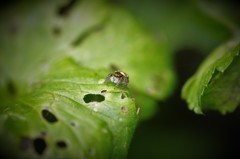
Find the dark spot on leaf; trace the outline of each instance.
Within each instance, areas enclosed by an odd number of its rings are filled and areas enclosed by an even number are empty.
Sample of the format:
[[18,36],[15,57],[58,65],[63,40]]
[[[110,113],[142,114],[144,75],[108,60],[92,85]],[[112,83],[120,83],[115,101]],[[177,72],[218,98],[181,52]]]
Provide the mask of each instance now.
[[122,106],[121,109],[122,112],[124,113],[128,113],[128,108],[126,106]]
[[121,99],[124,99],[126,97],[124,93],[121,93]]
[[16,88],[12,80],[8,80],[6,86],[7,86],[7,90],[10,96],[14,97],[15,95],[16,97],[17,92]]
[[50,123],[54,123],[58,121],[58,120],[55,115],[48,110],[47,109],[43,109],[42,111],[42,115],[44,118],[44,120],[45,118],[47,122],[48,121]]
[[90,148],[88,151],[91,156],[93,156],[96,152],[97,151],[93,148]]
[[88,37],[93,33],[97,32],[103,29],[103,24],[100,24],[96,25],[87,29],[85,32],[81,33],[81,35],[79,35],[79,37],[74,40],[71,45],[74,47],[78,46],[79,45]]
[[59,36],[61,33],[61,29],[58,27],[54,27],[52,31],[53,35],[55,36]]
[[70,125],[72,126],[76,126],[75,122],[71,122]]
[[30,138],[26,137],[21,137],[20,140],[20,149],[24,151],[30,148],[32,144],[32,140]]
[[47,135],[47,134],[44,130],[42,133],[41,131],[41,136],[44,137],[48,136]]
[[103,95],[97,94],[86,94],[83,99],[85,103],[96,102],[101,102],[105,100],[105,97]]
[[60,148],[66,148],[67,146],[66,142],[62,141],[58,141],[56,144],[57,147]]
[[33,145],[35,150],[37,154],[42,155],[44,152],[47,146],[47,145],[44,139],[42,138],[37,138],[33,140]]
[[101,93],[106,93],[108,91],[106,90],[102,90]]
[[68,2],[59,8],[58,13],[59,16],[63,17],[68,16],[70,12],[77,0],[68,0]]

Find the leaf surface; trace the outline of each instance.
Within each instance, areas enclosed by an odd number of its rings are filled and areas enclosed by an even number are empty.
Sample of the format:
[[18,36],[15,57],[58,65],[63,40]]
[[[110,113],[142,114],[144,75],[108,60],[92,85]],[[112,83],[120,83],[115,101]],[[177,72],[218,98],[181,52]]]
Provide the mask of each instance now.
[[[45,158],[100,158],[104,159],[109,158],[125,158],[127,153],[128,147],[130,142],[138,120],[137,108],[132,98],[126,96],[123,100],[121,96],[123,92],[119,89],[114,89],[114,85],[107,85],[102,83],[106,70],[100,70],[96,71],[82,67],[71,59],[67,58],[62,60],[51,68],[49,72],[41,79],[40,83],[35,84],[30,93],[20,98],[5,109],[3,117],[4,127],[2,132],[7,132],[2,134],[1,139],[8,136],[10,141],[13,135],[12,145],[7,144],[8,148],[7,152],[11,152],[15,148],[19,154],[13,154],[25,158],[37,158],[42,155]],[[34,144],[38,141],[41,143]],[[17,149],[22,146],[22,149]]]
[[240,46],[237,39],[236,41],[229,42],[221,46],[217,49],[211,54],[207,58],[201,65],[195,75],[190,78],[185,85],[183,89],[182,94],[183,98],[188,102],[189,108],[197,113],[202,113],[202,109],[210,109],[217,110],[224,114],[228,112],[234,111],[240,102],[239,91],[240,93],[239,84],[240,74],[239,69],[240,71],[240,65],[239,56]]
[[[89,68],[95,69],[104,68],[110,70],[105,76],[112,71],[111,68],[116,68],[128,74],[130,78],[129,87],[138,102],[138,105],[143,108],[141,116],[146,119],[153,115],[157,107],[156,100],[164,100],[173,92],[175,84],[175,75],[173,70],[172,61],[168,46],[163,43],[160,44],[152,39],[150,36],[130,14],[122,8],[112,5],[100,0],[84,0],[82,1],[76,1],[70,5],[66,1],[42,2],[38,1],[30,3],[21,3],[8,10],[4,10],[1,18],[3,23],[0,28],[0,32],[2,36],[0,43],[2,49],[0,61],[1,73],[1,81],[3,89],[9,83],[14,86],[17,94],[25,94],[27,86],[36,82],[41,74],[48,71],[52,63],[65,56],[71,56],[83,66]],[[62,12],[63,8],[68,8],[68,11]]]

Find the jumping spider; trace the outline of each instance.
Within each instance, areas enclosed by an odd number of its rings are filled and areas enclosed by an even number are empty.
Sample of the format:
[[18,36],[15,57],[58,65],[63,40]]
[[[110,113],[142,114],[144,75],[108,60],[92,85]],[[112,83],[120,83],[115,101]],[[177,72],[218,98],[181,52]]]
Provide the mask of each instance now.
[[119,71],[115,71],[115,72],[110,74],[106,77],[105,82],[106,83],[110,81],[114,83],[115,83],[115,85],[116,87],[121,84],[123,87],[124,88],[128,85],[129,81],[129,77],[126,73]]

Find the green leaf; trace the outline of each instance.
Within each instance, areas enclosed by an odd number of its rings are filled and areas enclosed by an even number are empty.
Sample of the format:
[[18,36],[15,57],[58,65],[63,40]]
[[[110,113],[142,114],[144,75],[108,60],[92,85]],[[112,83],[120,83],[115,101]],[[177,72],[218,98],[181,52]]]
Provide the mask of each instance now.
[[[18,90],[21,94],[22,86],[25,90],[26,85],[30,84],[37,80],[40,74],[47,71],[49,65],[57,59],[67,54],[72,48],[72,44],[79,36],[84,34],[88,29],[93,27],[102,23],[103,19],[105,19],[108,10],[101,1],[92,0],[88,1],[77,1],[70,7],[68,6],[71,1],[67,2],[63,0],[57,1],[35,1],[30,3],[27,1],[20,2],[6,9],[1,11],[1,19],[0,32],[1,36],[0,40],[1,52],[0,64],[1,70],[1,80],[12,80],[15,84]],[[65,8],[69,9],[66,14],[61,14],[59,12]]]
[[239,58],[240,47],[239,40],[235,40],[230,42],[223,45],[217,49],[211,54],[207,58],[201,65],[195,75],[190,78],[185,85],[182,92],[182,97],[188,102],[189,108],[197,113],[202,113],[202,109],[210,109],[217,110],[224,114],[228,112],[233,112],[240,103],[240,98],[239,94],[240,90],[239,84],[240,74],[239,69],[240,71],[240,56]]
[[[72,53],[74,57],[84,65],[92,68],[96,68],[100,66],[109,68],[113,65],[122,70],[127,72],[130,78],[130,86],[137,91],[147,94],[159,99],[163,99],[171,93],[173,82],[173,75],[170,56],[168,53],[168,48],[163,44],[157,44],[134,20],[126,11],[119,8],[113,8],[111,11],[111,15],[106,22],[103,29],[91,35],[84,41],[80,45],[76,45],[76,49]],[[122,25],[118,25],[120,21]]]
[[[13,142],[13,144],[8,144],[4,146],[11,146],[6,153],[10,153],[15,149],[21,148],[15,156],[20,156],[24,158],[37,158],[42,155],[45,158],[100,158],[104,159],[109,158],[125,158],[127,153],[128,147],[138,120],[138,108],[136,107],[133,99],[127,96],[121,98],[123,92],[121,89],[117,89],[112,85],[103,84],[107,70],[93,70],[82,67],[70,58],[65,58],[53,66],[47,74],[37,83],[32,87],[32,91],[28,94],[19,98],[5,109],[2,121],[4,126],[1,136],[1,140],[9,135],[9,141]],[[41,147],[45,142],[45,146]],[[13,138],[11,141],[11,135]]]
[[[173,93],[175,85],[175,76],[171,59],[171,55],[169,53],[169,48],[163,43],[158,43],[152,39],[126,11],[120,8],[113,7],[110,12],[111,14],[106,21],[103,28],[91,35],[80,44],[76,45],[74,50],[72,50],[71,55],[85,66],[93,68],[100,67],[110,68],[113,66],[125,72],[129,75],[130,79],[129,87],[143,111],[141,111],[141,119],[149,119],[156,111],[157,107],[156,99],[163,100]],[[121,25],[118,25],[120,21]]]
[[[175,85],[175,75],[173,69],[172,60],[168,46],[163,43],[158,43],[151,38],[149,34],[145,31],[127,11],[119,7],[109,5],[101,0],[84,0],[82,1],[76,1],[70,8],[66,14],[60,14],[60,10],[68,5],[65,1],[43,2],[32,2],[31,4],[21,3],[10,10],[3,11],[2,22],[3,23],[0,27],[0,34],[3,36],[0,39],[0,45],[3,51],[0,61],[1,73],[1,79],[3,85],[10,82],[16,89],[16,94],[24,94],[28,85],[37,81],[40,75],[48,70],[52,63],[58,59],[65,56],[71,56],[85,67],[94,69],[105,68],[109,69],[110,74],[110,67],[115,66],[129,75],[130,79],[129,89],[133,92],[137,92],[135,97],[137,101],[143,101],[139,105],[144,111],[140,115],[148,119],[156,108],[156,100],[163,100],[173,93]],[[143,96],[146,100],[141,99]]]

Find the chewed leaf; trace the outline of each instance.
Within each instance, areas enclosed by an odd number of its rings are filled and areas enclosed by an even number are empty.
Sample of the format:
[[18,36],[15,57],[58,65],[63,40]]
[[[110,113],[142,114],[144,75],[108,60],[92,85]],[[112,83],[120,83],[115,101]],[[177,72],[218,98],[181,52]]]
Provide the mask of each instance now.
[[189,80],[185,85],[182,92],[182,95],[185,100],[187,100],[190,109],[195,111],[197,113],[202,113],[202,109],[210,109],[217,110],[225,114],[225,113],[234,111],[236,107],[240,104],[240,95],[239,97],[240,90],[240,86],[239,88],[240,83],[239,78],[240,80],[240,54],[239,56],[240,49],[240,45],[237,40],[234,42],[230,42],[220,47],[211,54],[203,63],[200,67],[196,74],[192,77]]
[[[118,69],[125,72],[129,75],[129,87],[141,93],[152,97],[156,99],[164,99],[171,94],[173,90],[175,77],[172,66],[171,56],[169,53],[169,48],[163,43],[159,44],[151,38],[135,20],[132,16],[123,9],[118,7],[112,7],[109,12],[111,13],[105,22],[103,28],[91,35],[80,44],[82,45],[76,45],[74,49],[72,49],[71,55],[85,66],[92,68],[100,67]],[[120,21],[121,25],[118,25]]]
[[[1,11],[0,40],[1,53],[0,64],[0,79],[4,85],[9,83],[8,92],[13,96],[20,94],[24,94],[28,85],[36,82],[42,73],[47,72],[52,63],[61,58],[67,56],[71,56],[85,67],[93,69],[103,68],[108,69],[113,68],[118,69],[128,74],[130,79],[129,88],[138,94],[143,94],[146,100],[152,102],[141,102],[139,106],[144,110],[141,115],[148,119],[156,108],[156,100],[162,100],[167,98],[174,90],[175,76],[172,63],[172,58],[168,47],[164,42],[160,43],[156,42],[126,10],[107,2],[100,0],[84,0],[80,1],[72,0],[68,1],[62,0],[49,2],[44,1],[24,2],[19,2],[11,8]],[[136,100],[142,100],[137,95]]]
[[[25,156],[22,158],[35,158],[38,156],[43,156],[46,158],[60,158],[64,157],[69,158],[100,158],[104,159],[109,158],[123,158],[126,156],[129,144],[138,120],[137,108],[134,103],[133,99],[128,97],[121,98],[122,91],[117,91],[110,93],[115,87],[99,83],[106,71],[102,70],[93,70],[84,68],[78,65],[70,58],[65,58],[51,68],[47,74],[42,78],[40,83],[32,87],[32,91],[8,107],[5,111],[4,127],[4,131],[9,132],[16,138],[21,141],[20,145],[28,150],[21,151],[15,155]],[[13,140],[14,144],[6,146],[13,146],[16,149],[21,146]],[[1,140],[4,136],[9,136],[6,134],[1,134]],[[29,140],[34,144],[27,145]],[[101,93],[102,90],[108,90],[104,93]],[[12,150],[10,147],[6,154]]]
[[37,80],[40,74],[47,71],[51,64],[58,58],[66,55],[73,48],[72,43],[80,37],[84,37],[90,28],[95,28],[102,24],[108,11],[107,7],[100,1],[96,0],[88,0],[78,1],[72,0],[68,1],[62,0],[48,2],[46,1],[34,1],[30,3],[26,1],[21,2],[17,2],[5,9],[0,11],[1,12],[0,16],[1,20],[0,31],[1,36],[0,40],[1,54],[0,62],[1,72],[0,80],[9,79],[16,83],[16,87],[19,89],[23,89],[20,93],[26,91],[25,86]]

